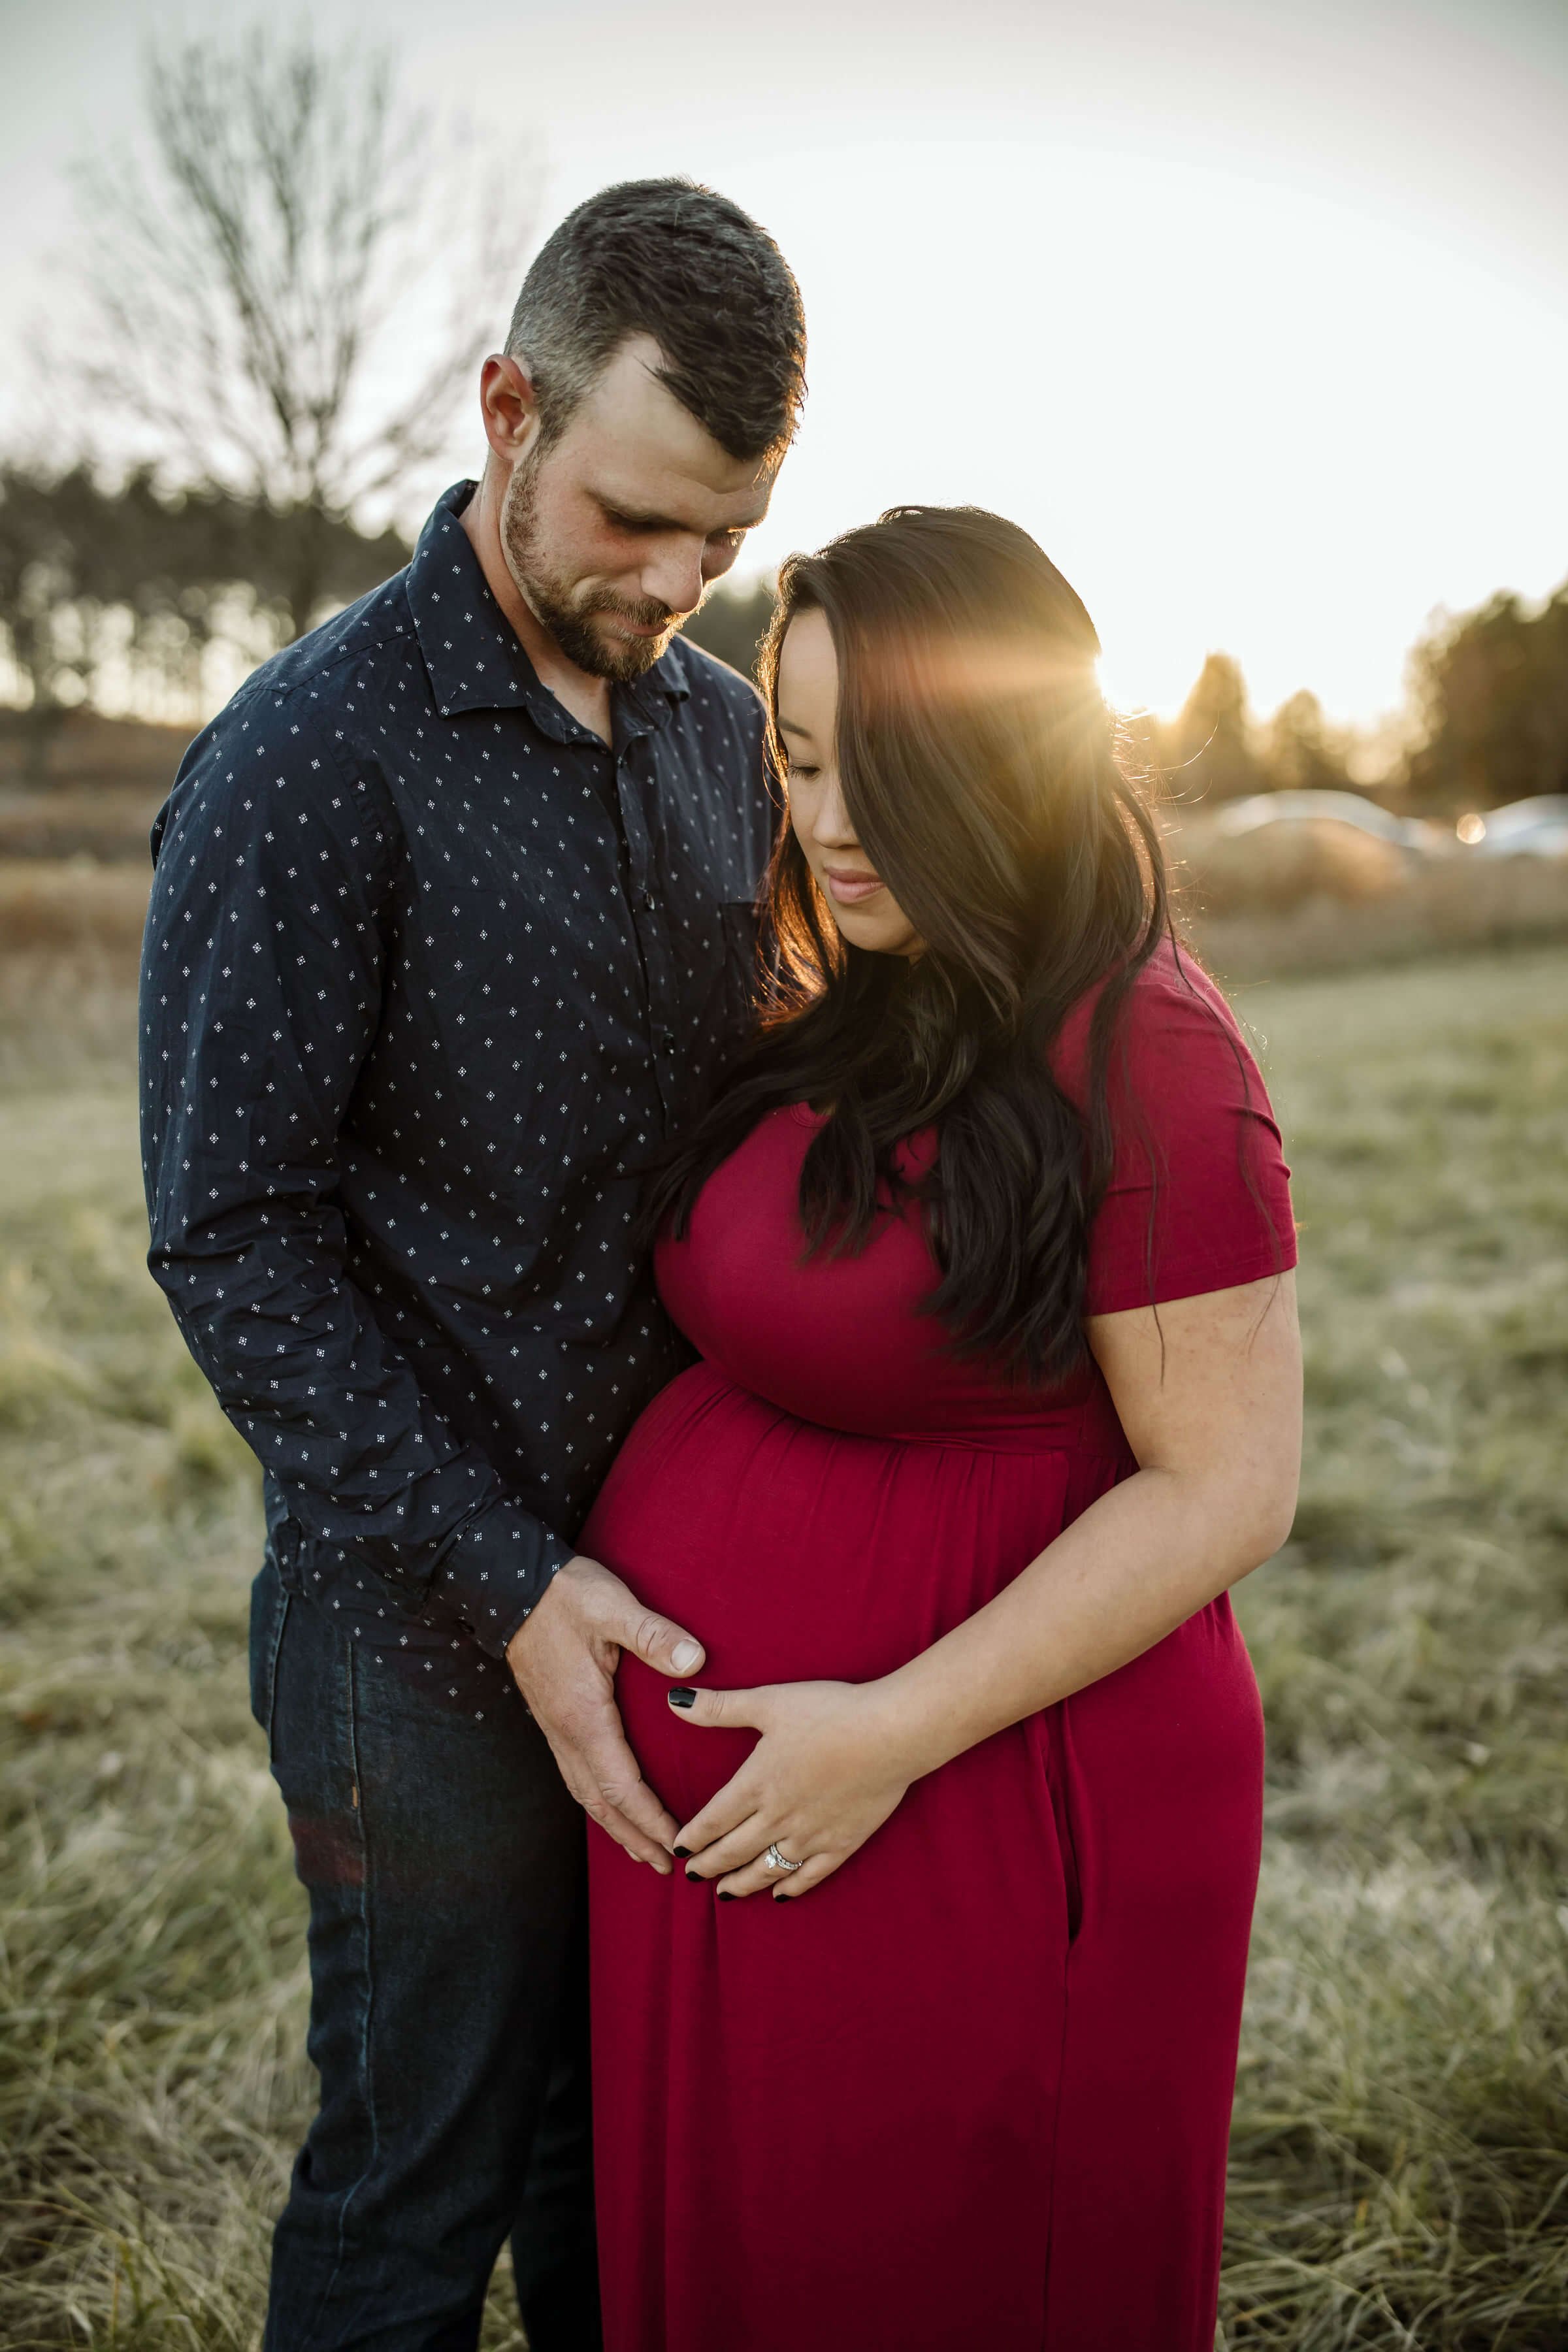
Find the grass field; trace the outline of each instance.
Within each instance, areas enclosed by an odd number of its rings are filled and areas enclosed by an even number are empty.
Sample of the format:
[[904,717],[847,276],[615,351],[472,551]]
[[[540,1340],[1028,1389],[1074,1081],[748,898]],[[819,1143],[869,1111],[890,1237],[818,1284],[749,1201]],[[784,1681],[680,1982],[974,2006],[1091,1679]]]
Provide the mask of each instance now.
[[[1563,1468],[1568,1380],[1568,951],[1561,948],[1277,983],[1245,992],[1290,1139],[1303,1238],[1310,1427],[1309,1468],[1295,1539],[1240,1596],[1270,1716],[1271,1821],[1237,2103],[1223,2328],[1226,2352],[1415,2347],[1426,2352],[1559,2352],[1568,2339],[1568,1544]],[[240,2347],[256,2344],[268,2223],[306,2106],[300,1893],[244,1688],[245,1603],[258,1542],[255,1479],[144,1276],[127,1003],[112,969],[89,979],[15,958],[0,965],[0,1567],[5,1812],[0,2342],[5,2347]],[[521,2343],[499,2288],[485,2338],[489,2352]]]

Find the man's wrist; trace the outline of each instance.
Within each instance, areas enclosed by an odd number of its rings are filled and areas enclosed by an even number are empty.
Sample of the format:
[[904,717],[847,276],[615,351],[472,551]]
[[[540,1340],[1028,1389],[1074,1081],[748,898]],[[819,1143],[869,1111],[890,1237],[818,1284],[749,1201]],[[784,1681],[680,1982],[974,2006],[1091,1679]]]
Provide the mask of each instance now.
[[573,1556],[573,1548],[515,1501],[501,1497],[467,1522],[438,1564],[429,1590],[431,1600],[459,1617],[481,1649],[498,1658],[505,1657],[509,1642],[527,1618],[557,1572]]
[[535,1599],[521,1611],[504,1639],[504,1653],[509,1662],[512,1662],[514,1646],[526,1630],[539,1603],[552,1588],[559,1578],[568,1570],[579,1565],[584,1556],[571,1550],[567,1546],[564,1557],[549,1567]]

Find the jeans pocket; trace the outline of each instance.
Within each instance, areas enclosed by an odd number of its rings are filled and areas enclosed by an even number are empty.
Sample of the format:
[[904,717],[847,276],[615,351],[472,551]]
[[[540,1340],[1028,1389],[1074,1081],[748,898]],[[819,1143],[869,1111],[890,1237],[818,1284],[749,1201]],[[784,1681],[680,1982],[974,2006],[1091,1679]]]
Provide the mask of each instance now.
[[265,1735],[271,1753],[279,1654],[291,1599],[269,1554],[252,1585],[248,1655],[251,1714]]

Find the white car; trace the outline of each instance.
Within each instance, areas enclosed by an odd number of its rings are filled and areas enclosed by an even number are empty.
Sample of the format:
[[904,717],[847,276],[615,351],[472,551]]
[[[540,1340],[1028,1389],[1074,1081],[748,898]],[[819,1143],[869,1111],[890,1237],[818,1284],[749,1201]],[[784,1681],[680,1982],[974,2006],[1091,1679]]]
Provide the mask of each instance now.
[[1397,847],[1426,856],[1440,855],[1453,846],[1452,838],[1444,829],[1423,819],[1399,816],[1358,793],[1347,791],[1304,789],[1259,793],[1220,806],[1215,813],[1215,828],[1225,835],[1242,835],[1269,824],[1331,822],[1349,825]]
[[1476,813],[1460,820],[1458,836],[1476,854],[1490,856],[1524,856],[1555,857],[1568,854],[1568,795],[1545,794],[1530,797],[1499,808]]

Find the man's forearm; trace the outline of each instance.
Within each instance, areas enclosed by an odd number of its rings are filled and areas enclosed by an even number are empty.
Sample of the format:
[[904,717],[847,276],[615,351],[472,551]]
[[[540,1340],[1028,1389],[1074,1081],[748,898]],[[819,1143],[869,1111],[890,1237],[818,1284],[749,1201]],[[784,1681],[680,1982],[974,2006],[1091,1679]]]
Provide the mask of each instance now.
[[189,1253],[165,1240],[153,1261],[189,1347],[224,1410],[257,1454],[307,1540],[353,1549],[392,1584],[456,1620],[497,1657],[572,1553],[572,1546],[511,1495],[481,1451],[460,1441],[422,1391],[413,1366],[382,1334],[364,1302],[341,1272],[329,1237],[308,1211],[280,1214],[274,1193],[265,1225],[241,1217],[220,1254],[209,1241]]
[[222,722],[187,756],[170,803],[149,912],[141,1000],[142,1137],[153,1276],[166,1293],[192,1353],[310,1542],[352,1549],[395,1588],[463,1622],[497,1655],[571,1549],[506,1487],[480,1446],[463,1442],[423,1388],[414,1361],[395,1344],[353,1277],[342,1188],[353,1104],[382,1026],[395,937],[398,815],[374,772],[344,772],[334,730],[264,698]]

